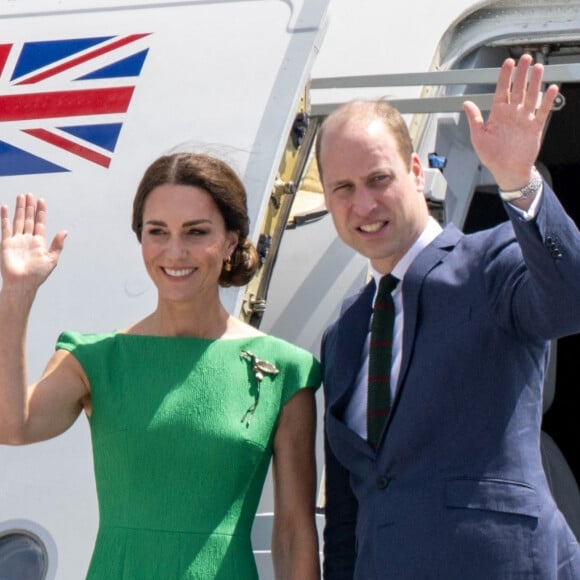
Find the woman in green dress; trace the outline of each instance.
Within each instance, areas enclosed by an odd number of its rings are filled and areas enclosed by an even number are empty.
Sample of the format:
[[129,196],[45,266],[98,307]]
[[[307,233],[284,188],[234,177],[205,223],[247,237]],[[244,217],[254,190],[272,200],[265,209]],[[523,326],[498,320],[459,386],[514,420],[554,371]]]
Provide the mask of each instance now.
[[87,577],[94,580],[201,579],[248,580],[258,578],[249,535],[268,468],[272,458],[275,506],[272,553],[276,578],[306,580],[319,578],[318,546],[314,518],[316,475],[314,455],[315,411],[314,392],[320,383],[319,364],[309,353],[280,339],[270,337],[229,314],[220,301],[219,287],[245,285],[255,273],[259,259],[249,239],[245,189],[234,171],[220,160],[202,155],[181,153],[160,157],[145,172],[134,200],[133,228],[140,243],[145,266],[159,293],[154,312],[124,330],[98,334],[61,333],[54,353],[39,381],[27,387],[25,345],[27,321],[37,291],[56,266],[67,234],[61,230],[48,246],[45,236],[46,204],[30,195],[18,195],[13,220],[6,205],[1,207],[0,374],[0,443],[21,445],[55,437],[70,427],[83,411],[90,423],[100,519],[97,539]]

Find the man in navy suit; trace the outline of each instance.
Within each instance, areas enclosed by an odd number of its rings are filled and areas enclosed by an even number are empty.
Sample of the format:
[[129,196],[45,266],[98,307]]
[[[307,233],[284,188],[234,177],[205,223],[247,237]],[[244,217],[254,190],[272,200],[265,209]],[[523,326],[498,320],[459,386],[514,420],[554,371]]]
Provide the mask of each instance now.
[[[510,58],[504,62],[487,122],[473,102],[464,103],[475,151],[495,179],[511,220],[493,229],[466,236],[451,225],[443,229],[429,216],[424,196],[424,173],[401,116],[385,103],[352,102],[333,112],[325,121],[317,145],[317,156],[328,209],[341,239],[370,260],[374,279],[356,296],[345,303],[340,317],[325,333],[322,349],[326,406],[326,525],[324,535],[324,572],[326,580],[424,580],[580,579],[580,547],[551,496],[542,466],[539,443],[542,408],[542,387],[549,340],[580,331],[580,233],[534,167],[546,121],[558,90],[553,84],[540,96],[543,67],[524,54],[517,65]],[[390,382],[392,404],[378,443],[371,446],[367,440],[367,388],[369,329],[377,280],[390,272],[400,280],[393,293],[395,317]]]

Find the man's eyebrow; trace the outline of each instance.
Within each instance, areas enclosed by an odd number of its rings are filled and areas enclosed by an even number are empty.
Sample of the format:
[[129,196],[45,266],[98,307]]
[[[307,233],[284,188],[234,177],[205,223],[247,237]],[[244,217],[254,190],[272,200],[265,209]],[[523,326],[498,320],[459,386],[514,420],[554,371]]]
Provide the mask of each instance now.
[[345,179],[338,179],[330,182],[329,184],[331,187],[335,187],[338,185],[342,185],[351,183],[351,180],[347,178],[343,178]]

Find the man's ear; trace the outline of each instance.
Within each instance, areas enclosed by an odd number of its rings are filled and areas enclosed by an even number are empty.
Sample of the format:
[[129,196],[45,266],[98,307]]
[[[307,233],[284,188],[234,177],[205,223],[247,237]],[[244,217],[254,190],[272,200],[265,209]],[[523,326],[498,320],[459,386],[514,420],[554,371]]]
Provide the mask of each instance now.
[[425,176],[422,164],[419,157],[416,153],[413,153],[411,159],[411,172],[413,176],[418,193],[424,194],[425,186]]

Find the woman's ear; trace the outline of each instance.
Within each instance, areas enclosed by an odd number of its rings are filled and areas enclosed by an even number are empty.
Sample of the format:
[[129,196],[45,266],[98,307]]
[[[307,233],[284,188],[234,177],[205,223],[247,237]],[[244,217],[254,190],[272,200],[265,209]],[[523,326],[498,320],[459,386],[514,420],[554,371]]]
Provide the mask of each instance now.
[[226,243],[226,253],[224,259],[230,258],[235,249],[239,242],[239,232],[235,231],[228,231],[226,238],[227,238]]

